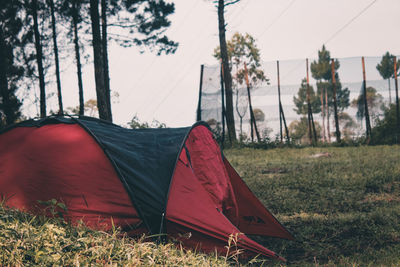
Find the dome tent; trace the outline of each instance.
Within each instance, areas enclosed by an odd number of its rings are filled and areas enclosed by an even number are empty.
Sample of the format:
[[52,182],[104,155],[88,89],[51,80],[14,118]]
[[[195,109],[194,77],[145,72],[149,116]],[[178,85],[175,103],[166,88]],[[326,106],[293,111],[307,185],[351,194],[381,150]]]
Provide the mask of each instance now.
[[[283,260],[280,256],[262,246],[245,235],[250,234],[292,239],[292,235],[283,227],[252,193],[223,155],[208,126],[200,121],[191,127],[155,129],[126,129],[108,122],[88,117],[71,118],[63,117],[49,117],[38,120],[29,120],[12,126],[0,132],[0,194],[6,200],[6,205],[24,210],[33,211],[38,205],[38,200],[44,201],[54,199],[63,202],[68,208],[65,217],[73,222],[81,220],[91,228],[111,229],[113,223],[132,235],[143,233],[156,234],[162,233],[179,240],[186,246],[196,248],[206,252],[215,251],[224,251],[230,235],[244,233],[239,235],[237,245],[248,254],[259,254]],[[185,233],[191,232],[190,239]]]

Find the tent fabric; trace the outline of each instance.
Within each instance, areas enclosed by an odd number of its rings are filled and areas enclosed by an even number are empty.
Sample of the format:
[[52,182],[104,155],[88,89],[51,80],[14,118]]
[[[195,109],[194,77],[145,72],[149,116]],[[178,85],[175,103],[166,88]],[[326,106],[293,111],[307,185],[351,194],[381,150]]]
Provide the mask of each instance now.
[[[196,177],[190,166],[185,165],[179,160],[171,186],[171,190],[167,208],[167,215],[166,219],[178,225],[191,229],[208,237],[207,239],[215,239],[211,242],[216,242],[216,240],[226,241],[228,236],[237,234],[238,238],[237,242],[239,247],[253,252],[258,253],[275,258],[280,258],[275,253],[263,247],[246,236],[242,234],[216,206],[210,195]],[[179,232],[175,229],[168,228],[167,232],[176,237]],[[212,251],[206,244],[200,243],[199,246],[208,251]],[[185,240],[180,239],[185,245]]]
[[119,126],[105,124],[101,121],[87,120],[80,120],[80,123],[86,127],[98,140],[112,160],[119,171],[120,175],[129,191],[136,207],[150,229],[151,233],[158,234],[162,220],[162,216],[165,212],[166,200],[170,181],[173,172],[176,159],[182,144],[190,128],[191,127],[179,128],[147,129],[139,129],[135,130],[123,128]]
[[138,215],[112,166],[97,143],[78,125],[50,124],[39,128],[20,127],[2,134],[0,140],[0,191],[3,198],[7,200],[7,205],[29,211],[35,211],[39,206],[38,200],[44,201],[55,199],[66,204],[68,211],[66,218],[76,222],[81,219],[89,226],[107,230],[111,227],[111,216],[114,222],[128,231],[140,226],[142,221]]
[[45,119],[25,121],[0,132],[0,194],[8,198],[7,204],[18,208],[30,210],[37,206],[37,200],[56,199],[65,203],[68,208],[68,218],[72,221],[82,220],[87,224],[96,228],[110,229],[112,219],[115,225],[119,226],[132,235],[143,233],[157,234],[162,233],[179,240],[185,245],[207,251],[224,251],[230,235],[238,235],[237,245],[250,254],[259,254],[283,260],[279,256],[249,238],[244,234],[254,234],[292,239],[291,235],[272,215],[251,192],[223,155],[208,126],[202,122],[197,123],[191,127],[158,129],[126,129],[108,122],[86,117],[73,118],[61,117],[50,117]]
[[187,139],[185,144],[190,155],[192,168],[196,177],[208,193],[213,201],[217,209],[224,213],[229,219],[233,219],[237,217],[237,205],[232,186],[225,168],[224,165],[221,152],[218,145],[209,129],[203,125],[200,125],[193,129]]
[[224,165],[229,175],[238,204],[238,213],[240,216],[236,219],[238,223],[237,225],[239,230],[247,234],[275,237],[291,240],[295,239],[262,204],[254,195],[243,181],[235,170],[230,164],[227,159],[224,159]]

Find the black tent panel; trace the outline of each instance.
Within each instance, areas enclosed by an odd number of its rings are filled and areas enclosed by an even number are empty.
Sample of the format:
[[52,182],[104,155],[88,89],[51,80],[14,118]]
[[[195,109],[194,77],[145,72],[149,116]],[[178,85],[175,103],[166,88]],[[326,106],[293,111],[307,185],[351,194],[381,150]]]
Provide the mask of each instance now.
[[158,233],[160,229],[162,215],[165,211],[168,191],[175,164],[177,158],[184,140],[191,127],[180,128],[150,129],[137,129],[135,130],[123,128],[116,125],[105,123],[99,120],[92,120],[78,119],[79,123],[85,127],[98,141],[110,158],[119,173],[120,177],[132,199],[136,208],[143,218],[152,233]]

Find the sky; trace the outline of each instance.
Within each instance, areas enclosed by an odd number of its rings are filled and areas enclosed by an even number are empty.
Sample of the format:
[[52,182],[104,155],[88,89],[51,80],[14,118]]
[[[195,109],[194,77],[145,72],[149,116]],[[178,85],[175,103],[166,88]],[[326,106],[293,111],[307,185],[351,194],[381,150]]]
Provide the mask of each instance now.
[[[399,22],[400,0],[242,0],[236,4],[228,6],[225,16],[227,24],[227,40],[236,32],[248,33],[255,38],[263,61],[315,58],[319,49],[325,44],[333,57],[381,56],[387,51],[400,56],[400,26]],[[215,5],[212,1],[200,0],[175,0],[175,12],[170,18],[172,23],[166,34],[173,40],[180,43],[175,54],[158,56],[151,52],[139,53],[138,47],[124,48],[110,42],[109,51],[110,79],[112,92],[118,93],[119,97],[114,97],[112,108],[114,122],[118,124],[127,124],[135,114],[142,121],[150,122],[155,119],[172,127],[188,126],[194,123],[197,106],[201,64],[214,65],[218,63],[212,55],[219,43],[217,14]],[[70,64],[63,67],[62,80],[64,106],[78,106],[78,93],[75,64]],[[95,90],[93,66],[90,62],[83,69],[85,100],[96,97]],[[50,107],[56,108],[56,101],[51,101]],[[85,49],[90,53],[91,47]]]

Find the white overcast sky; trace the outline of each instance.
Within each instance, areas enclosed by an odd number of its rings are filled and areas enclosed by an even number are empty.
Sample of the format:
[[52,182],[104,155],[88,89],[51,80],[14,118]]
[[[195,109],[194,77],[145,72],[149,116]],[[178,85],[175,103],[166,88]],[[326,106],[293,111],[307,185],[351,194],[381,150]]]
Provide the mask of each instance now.
[[[180,44],[176,54],[158,57],[151,53],[139,54],[137,47],[123,48],[111,43],[109,50],[111,89],[119,94],[119,103],[112,104],[114,123],[126,124],[136,113],[142,122],[156,119],[172,127],[191,125],[194,121],[198,98],[200,64],[212,65],[218,63],[212,56],[213,50],[218,44],[218,25],[216,9],[212,1],[198,0],[175,0],[175,14],[171,16],[172,25],[167,32],[168,36]],[[227,8],[226,17],[228,39],[236,32],[251,34],[256,39],[263,61],[307,58],[316,56],[318,49],[340,29],[374,0],[241,0],[240,2]],[[333,57],[380,56],[389,51],[393,54],[400,55],[400,0],[378,0],[365,12],[327,43],[327,47]],[[64,106],[78,106],[78,101],[75,65],[71,64],[63,73],[62,78]],[[84,80],[85,100],[95,97],[93,66],[89,63],[84,69]],[[91,52],[89,46],[86,51]]]

